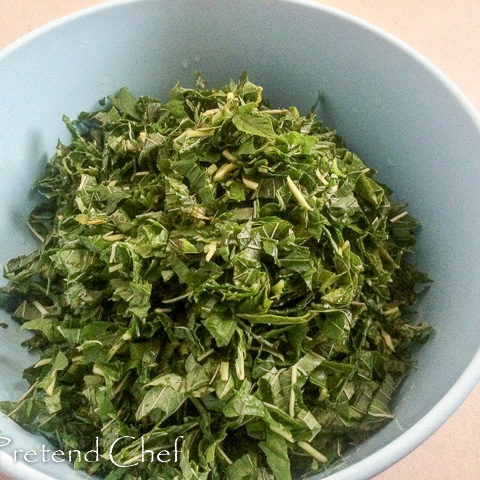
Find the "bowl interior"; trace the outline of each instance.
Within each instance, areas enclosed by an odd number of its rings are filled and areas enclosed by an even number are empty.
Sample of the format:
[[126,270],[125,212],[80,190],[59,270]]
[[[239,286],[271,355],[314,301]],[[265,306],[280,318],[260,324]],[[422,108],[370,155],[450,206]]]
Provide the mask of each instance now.
[[[441,77],[412,53],[372,29],[328,9],[301,2],[262,0],[215,2],[207,0],[142,0],[118,2],[96,9],[85,15],[76,15],[6,53],[0,61],[0,173],[0,264],[34,247],[35,241],[24,225],[33,202],[30,188],[48,157],[52,155],[58,138],[69,139],[60,117],[95,108],[97,100],[127,85],[137,94],[154,94],[164,99],[175,82],[193,85],[194,71],[198,69],[212,86],[219,86],[247,70],[253,82],[264,85],[264,95],[274,107],[295,105],[305,114],[321,92],[318,116],[342,135],[349,147],[380,172],[379,178],[394,189],[397,200],[409,201],[409,211],[423,223],[414,262],[435,281],[420,305],[418,319],[434,324],[437,331],[431,340],[415,354],[418,366],[408,377],[395,401],[395,420],[345,457],[348,466],[384,447],[421,419],[451,388],[472,359],[480,343],[478,316],[480,309],[480,263],[478,259],[480,212],[479,173],[480,133],[471,114]],[[2,398],[18,398],[26,387],[20,372],[34,360],[20,345],[23,336],[15,325],[3,331],[0,340],[0,374],[2,378]],[[39,448],[43,440],[31,436],[1,416],[0,429],[14,440],[11,448]],[[35,464],[31,467],[58,480],[82,478],[85,474],[72,472],[66,465]]]

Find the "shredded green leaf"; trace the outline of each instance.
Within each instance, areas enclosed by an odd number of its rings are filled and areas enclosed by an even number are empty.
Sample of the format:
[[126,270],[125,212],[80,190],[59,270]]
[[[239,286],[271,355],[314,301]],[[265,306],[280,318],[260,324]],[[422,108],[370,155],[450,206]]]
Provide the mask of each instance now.
[[[167,103],[147,96],[136,99],[125,87],[100,111],[80,114],[77,120],[64,119],[71,134],[71,145],[60,144],[35,188],[43,198],[30,215],[29,226],[41,243],[33,253],[11,260],[4,269],[9,284],[1,289],[1,301],[23,328],[34,333],[25,344],[42,358],[24,373],[32,388],[17,402],[1,402],[1,409],[26,429],[42,433],[63,450],[91,451],[98,436],[102,455],[97,463],[77,459],[75,466],[111,480],[165,479],[243,480],[303,478],[341,460],[341,452],[391,419],[390,399],[411,365],[411,345],[425,339],[430,327],[412,323],[413,306],[417,298],[415,286],[428,280],[406,260],[414,245],[417,221],[390,198],[390,191],[375,180],[375,173],[343,145],[339,137],[310,114],[302,117],[295,108],[272,110],[262,98],[262,90],[245,76],[219,89],[208,90],[201,78],[194,89],[175,86]],[[142,461],[142,444],[153,451],[172,450],[177,437],[183,436],[182,451],[177,461]],[[115,466],[108,457],[109,447],[119,437],[126,437],[115,448]]]

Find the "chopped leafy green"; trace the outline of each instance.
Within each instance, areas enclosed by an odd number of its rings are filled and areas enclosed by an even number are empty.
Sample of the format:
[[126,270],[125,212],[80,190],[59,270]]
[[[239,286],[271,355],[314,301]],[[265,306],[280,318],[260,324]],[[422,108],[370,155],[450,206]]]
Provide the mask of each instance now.
[[[375,174],[312,114],[301,116],[295,107],[271,110],[262,98],[262,90],[245,76],[219,89],[208,90],[200,78],[196,89],[175,86],[167,103],[147,96],[136,99],[125,87],[100,111],[80,114],[77,120],[64,119],[72,137],[70,146],[60,143],[35,188],[44,199],[33,209],[28,224],[41,243],[34,252],[12,260],[4,267],[8,285],[2,288],[0,297],[22,328],[34,333],[25,344],[42,358],[23,373],[32,387],[18,402],[1,402],[1,409],[26,429],[42,433],[64,450],[91,451],[98,436],[102,455],[97,463],[77,459],[75,466],[111,480],[165,479],[242,480],[288,480],[307,476],[339,460],[342,451],[391,419],[390,399],[411,365],[411,346],[427,337],[429,326],[411,323],[417,285],[427,280],[406,260],[415,242],[416,220],[390,199],[390,191],[375,180]],[[181,456],[175,461],[140,462],[143,449],[171,451],[180,435],[183,439]],[[108,458],[109,447],[115,443],[115,464]]]

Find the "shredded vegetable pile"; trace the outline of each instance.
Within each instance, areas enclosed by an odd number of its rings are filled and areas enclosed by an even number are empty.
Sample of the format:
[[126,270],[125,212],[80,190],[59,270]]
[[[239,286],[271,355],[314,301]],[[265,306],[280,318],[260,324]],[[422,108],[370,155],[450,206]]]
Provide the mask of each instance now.
[[[71,145],[60,144],[34,189],[44,198],[32,211],[28,224],[40,241],[37,250],[10,261],[4,270],[9,284],[1,289],[1,301],[23,328],[34,333],[25,346],[39,353],[41,360],[23,373],[31,387],[18,402],[2,402],[1,409],[25,428],[42,433],[62,449],[92,450],[98,436],[101,456],[97,463],[77,458],[74,466],[113,480],[281,480],[300,479],[340,461],[342,453],[393,417],[388,405],[395,390],[411,366],[411,345],[425,339],[430,327],[411,322],[418,284],[427,281],[406,259],[415,242],[416,220],[390,198],[390,190],[376,181],[374,173],[311,113],[302,117],[295,107],[272,110],[262,99],[262,90],[245,76],[219,89],[207,89],[200,76],[195,89],[174,86],[168,103],[146,96],[137,99],[125,88],[109,98],[98,112],[80,114],[76,121],[63,118],[71,134]],[[171,450],[177,437],[183,436],[179,461],[140,462],[142,447],[156,451]],[[108,451],[114,440],[126,436],[112,452],[118,467],[109,460]]]

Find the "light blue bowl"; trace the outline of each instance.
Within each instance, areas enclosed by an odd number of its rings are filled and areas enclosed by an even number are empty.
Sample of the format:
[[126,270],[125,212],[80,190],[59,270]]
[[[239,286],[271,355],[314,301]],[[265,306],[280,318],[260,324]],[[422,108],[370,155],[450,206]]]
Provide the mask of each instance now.
[[[434,324],[438,332],[415,356],[419,366],[410,374],[396,399],[395,420],[346,456],[346,467],[328,475],[329,480],[365,479],[385,469],[421,443],[448,418],[474,386],[480,375],[480,185],[480,121],[476,112],[455,86],[440,72],[417,53],[383,31],[341,12],[308,1],[236,0],[129,0],[116,1],[66,17],[30,34],[4,50],[0,57],[0,262],[32,249],[35,243],[24,224],[33,202],[29,190],[46,159],[52,155],[58,138],[69,140],[60,117],[95,108],[97,100],[127,84],[137,94],[153,94],[165,98],[171,86],[178,81],[192,85],[193,70],[198,69],[213,86],[219,86],[247,69],[253,81],[264,86],[265,97],[275,106],[297,105],[304,112],[314,103],[318,90],[323,94],[318,116],[342,135],[349,147],[381,172],[380,178],[395,189],[397,199],[409,200],[409,211],[423,222],[416,255],[419,267],[436,281],[420,306],[419,318]],[[11,446],[0,449],[1,472],[15,479],[62,480],[86,478],[64,464],[12,463],[12,449],[39,449],[43,439],[30,435],[2,416],[0,423],[1,435],[14,439]],[[15,325],[3,331],[0,340],[1,397],[19,398],[27,383],[20,380],[22,369],[34,361],[20,345],[22,337]]]

